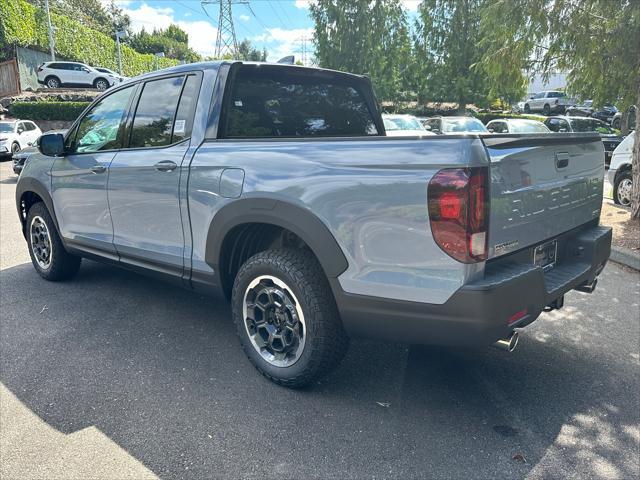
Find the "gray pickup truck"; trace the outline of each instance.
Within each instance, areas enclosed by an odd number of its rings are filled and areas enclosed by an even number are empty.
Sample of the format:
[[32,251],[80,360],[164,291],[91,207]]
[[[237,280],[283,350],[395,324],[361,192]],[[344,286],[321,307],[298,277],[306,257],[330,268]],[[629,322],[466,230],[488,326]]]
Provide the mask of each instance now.
[[82,256],[161,276],[192,290],[219,293],[232,302],[232,313],[243,348],[258,370],[273,381],[290,387],[307,384],[336,365],[344,355],[350,337],[365,335],[423,344],[516,346],[517,330],[533,322],[543,311],[562,307],[566,291],[592,292],[610,254],[611,230],[599,226],[604,172],[602,143],[598,134],[466,135],[388,138],[367,77],[314,68],[241,62],[211,62],[179,66],[138,77],[110,89],[87,108],[65,135],[44,134],[21,174],[15,195],[20,219],[35,270],[46,280],[65,280],[77,274]]

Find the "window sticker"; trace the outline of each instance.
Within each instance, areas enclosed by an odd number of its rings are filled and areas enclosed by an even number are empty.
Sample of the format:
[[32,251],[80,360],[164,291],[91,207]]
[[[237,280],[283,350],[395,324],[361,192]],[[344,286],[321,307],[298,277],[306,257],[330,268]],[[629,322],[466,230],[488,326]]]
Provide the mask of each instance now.
[[237,107],[241,107],[243,106],[243,102],[239,100],[236,100],[234,103],[235,106]]
[[186,120],[175,120],[174,134],[182,134],[185,132]]

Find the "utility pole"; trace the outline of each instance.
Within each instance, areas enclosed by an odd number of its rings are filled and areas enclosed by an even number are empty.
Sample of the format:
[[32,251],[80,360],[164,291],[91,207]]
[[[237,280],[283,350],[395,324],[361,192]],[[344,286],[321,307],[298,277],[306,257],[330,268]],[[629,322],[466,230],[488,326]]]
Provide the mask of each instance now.
[[216,58],[221,58],[228,53],[235,59],[238,55],[238,49],[232,13],[232,5],[242,4],[246,5],[250,4],[248,0],[200,0],[203,10],[205,5],[218,3],[219,7],[218,25],[215,50],[214,54]]
[[49,42],[51,58],[52,61],[55,61],[55,46],[54,33],[51,21],[49,6],[49,0],[45,0],[45,10],[47,19],[48,33]]
[[118,66],[118,72],[121,76],[122,74],[122,67],[121,52],[121,48],[120,39],[126,36],[126,32],[124,31],[117,31],[117,29],[115,33],[116,37],[117,56]]

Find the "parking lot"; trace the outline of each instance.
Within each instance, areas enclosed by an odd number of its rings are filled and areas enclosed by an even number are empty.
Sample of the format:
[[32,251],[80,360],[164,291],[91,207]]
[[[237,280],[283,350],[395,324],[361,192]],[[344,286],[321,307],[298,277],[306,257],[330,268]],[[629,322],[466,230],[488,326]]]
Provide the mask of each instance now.
[[163,478],[419,478],[636,478],[639,470],[640,430],[639,390],[640,293],[638,273],[609,263],[594,294],[570,293],[563,310],[545,314],[521,334],[520,345],[511,355],[494,349],[451,350],[356,340],[339,368],[313,387],[299,391],[280,388],[258,375],[239,348],[227,304],[122,270],[85,260],[77,278],[67,283],[47,283],[34,272],[19,228],[13,199],[16,179],[8,161],[0,164],[1,321],[0,330],[1,478],[137,478],[156,475]]

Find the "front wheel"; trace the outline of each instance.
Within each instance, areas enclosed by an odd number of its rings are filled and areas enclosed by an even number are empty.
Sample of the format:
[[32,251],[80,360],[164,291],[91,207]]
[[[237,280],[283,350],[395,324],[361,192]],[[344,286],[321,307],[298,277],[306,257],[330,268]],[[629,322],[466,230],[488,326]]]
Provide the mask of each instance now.
[[55,224],[44,203],[40,202],[33,205],[29,210],[26,223],[26,230],[29,253],[34,267],[40,276],[46,280],[55,281],[65,280],[74,276],[79,270],[81,258],[70,254],[65,250],[57,231]]
[[543,107],[543,115],[548,116],[550,115],[550,106],[549,104],[545,104]]
[[613,198],[615,203],[619,205],[628,206],[631,204],[632,180],[631,172],[626,172],[618,176],[618,177],[615,181],[613,192]]
[[11,147],[11,154],[12,156],[19,152],[21,150],[20,145],[16,142],[14,142]]
[[265,376],[274,382],[287,387],[299,387],[309,384],[335,367],[343,357],[348,346],[348,338],[344,330],[327,280],[317,260],[308,250],[279,249],[261,252],[250,258],[240,269],[235,279],[232,294],[232,306],[233,316],[243,349],[254,366]]
[[104,79],[99,79],[95,81],[95,88],[102,91],[102,90],[106,90],[109,86],[108,82]]
[[530,108],[529,104],[525,104],[524,108],[524,112],[527,114],[529,114],[531,112],[531,108]]

